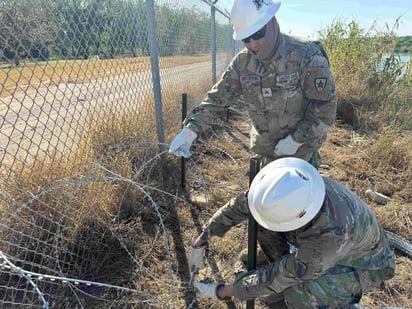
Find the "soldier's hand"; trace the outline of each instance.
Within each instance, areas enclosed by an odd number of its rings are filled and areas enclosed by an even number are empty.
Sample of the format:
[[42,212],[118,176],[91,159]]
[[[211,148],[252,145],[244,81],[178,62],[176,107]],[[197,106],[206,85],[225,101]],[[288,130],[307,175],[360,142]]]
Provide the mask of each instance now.
[[169,149],[169,153],[172,153],[178,156],[182,156],[188,159],[191,155],[190,148],[194,140],[196,139],[197,135],[195,132],[186,127],[184,127],[181,131],[181,132],[177,134],[170,145]]
[[215,300],[222,300],[218,297],[217,292],[218,288],[223,285],[220,283],[210,283],[194,282],[194,286],[198,291],[197,296],[200,298],[207,298]]
[[193,243],[195,239],[193,237],[190,243],[189,254],[189,268],[190,272],[196,271],[198,270],[206,267],[205,260],[205,251],[206,245],[207,243],[202,244],[202,246],[198,247],[194,247]]
[[295,141],[291,135],[289,135],[285,138],[280,140],[275,147],[274,152],[275,156],[281,156],[294,155],[302,144]]

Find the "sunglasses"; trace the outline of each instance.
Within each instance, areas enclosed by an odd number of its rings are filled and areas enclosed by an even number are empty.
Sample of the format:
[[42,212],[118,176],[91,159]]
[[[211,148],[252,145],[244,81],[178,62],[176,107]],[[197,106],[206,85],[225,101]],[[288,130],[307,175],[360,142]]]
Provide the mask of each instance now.
[[242,40],[243,43],[249,43],[251,39],[256,40],[262,39],[265,35],[266,31],[266,25],[258,31],[253,34],[250,36]]

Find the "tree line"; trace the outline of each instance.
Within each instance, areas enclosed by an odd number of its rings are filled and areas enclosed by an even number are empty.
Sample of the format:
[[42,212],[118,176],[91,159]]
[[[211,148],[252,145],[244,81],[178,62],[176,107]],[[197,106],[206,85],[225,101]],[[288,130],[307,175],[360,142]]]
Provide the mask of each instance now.
[[[103,58],[111,58],[129,56],[148,56],[149,45],[147,30],[147,17],[145,1],[140,0],[0,0],[0,56],[3,60],[36,59],[42,60],[55,59],[87,59],[94,55]],[[188,55],[210,53],[211,27],[211,19],[209,14],[194,7],[190,8],[176,8],[166,5],[155,5],[159,51],[159,56]],[[231,25],[216,23],[217,40],[216,45],[218,49],[230,48],[231,44]]]
[[397,41],[396,45],[395,50],[396,53],[405,54],[412,54],[412,36],[400,36],[402,37],[397,37]]

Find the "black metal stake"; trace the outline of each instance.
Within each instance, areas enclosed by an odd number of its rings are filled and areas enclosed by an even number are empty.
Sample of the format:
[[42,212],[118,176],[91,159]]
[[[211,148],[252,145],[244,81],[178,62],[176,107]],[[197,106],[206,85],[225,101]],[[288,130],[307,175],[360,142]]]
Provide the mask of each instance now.
[[[183,121],[185,120],[187,113],[187,95],[188,94],[184,93],[182,95],[182,129],[183,127]],[[182,155],[181,160],[181,187],[184,188],[185,188],[185,159]]]
[[[248,220],[248,258],[247,269],[248,271],[256,269],[257,242],[258,225],[250,212]],[[260,158],[250,158],[249,181],[249,186],[250,186],[254,178],[259,171],[260,167]],[[247,300],[246,305],[247,309],[254,309],[254,299],[251,300]]]

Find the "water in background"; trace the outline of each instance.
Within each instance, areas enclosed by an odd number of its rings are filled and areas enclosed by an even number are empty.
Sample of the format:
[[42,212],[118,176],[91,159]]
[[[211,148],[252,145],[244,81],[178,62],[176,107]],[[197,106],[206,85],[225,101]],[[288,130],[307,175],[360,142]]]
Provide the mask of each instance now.
[[399,57],[401,62],[405,64],[410,63],[403,68],[403,73],[406,74],[407,74],[408,65],[409,67],[411,64],[411,55],[407,54],[400,54]]
[[401,62],[406,63],[410,60],[410,55],[408,54],[399,54],[399,59],[400,57]]
[[[409,60],[410,63],[411,57],[409,54],[398,54],[399,60],[401,63],[402,64],[407,64]],[[379,67],[377,72],[379,73],[384,68],[385,62],[388,59],[389,55],[388,53],[387,58],[385,55],[382,59],[382,61]],[[406,72],[407,68],[406,66],[405,66],[403,71]]]

